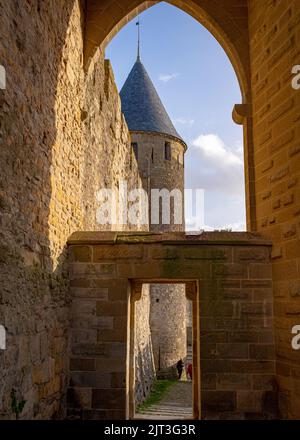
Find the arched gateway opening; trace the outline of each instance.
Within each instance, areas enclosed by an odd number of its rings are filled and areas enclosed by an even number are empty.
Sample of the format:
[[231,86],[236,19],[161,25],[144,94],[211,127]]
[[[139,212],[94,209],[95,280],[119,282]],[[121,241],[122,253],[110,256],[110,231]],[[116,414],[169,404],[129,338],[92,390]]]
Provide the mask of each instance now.
[[[233,109],[233,119],[238,124],[243,125],[243,132],[245,175],[245,182],[247,217],[247,230],[256,231],[254,175],[252,121],[250,109],[251,105],[250,70],[248,31],[248,4],[247,0],[240,0],[238,8],[228,3],[222,4],[215,0],[210,1],[206,0],[188,1],[175,0],[166,2],[179,8],[194,18],[212,34],[221,45],[231,62],[236,74],[240,87],[242,98],[242,102],[235,105]],[[84,60],[85,67],[88,72],[95,53],[99,47],[103,50],[115,35],[131,20],[143,11],[160,2],[154,1],[124,1],[121,6],[118,2],[111,1],[104,5],[96,0],[88,0],[87,5],[87,13],[85,33]]]
[[[11,402],[12,388],[18,401],[26,403],[20,416],[24,419],[48,419],[66,416],[65,394],[68,387],[68,414],[88,419],[129,417],[127,354],[131,280],[145,280],[145,273],[126,273],[125,279],[120,279],[126,258],[129,262],[128,268],[139,267],[140,259],[146,258],[153,243],[145,243],[136,258],[131,254],[141,239],[140,235],[129,247],[115,265],[112,261],[116,254],[107,253],[111,247],[116,251],[124,237],[115,235],[105,243],[105,229],[123,230],[119,223],[105,228],[97,224],[95,192],[100,187],[112,187],[119,178],[128,178],[133,187],[139,177],[131,159],[130,136],[120,109],[120,102],[109,63],[103,60],[104,46],[126,22],[156,2],[139,0],[52,0],[54,1],[1,2],[0,26],[3,37],[0,42],[1,63],[6,71],[6,88],[1,91],[1,163],[3,171],[1,185],[1,282],[3,289],[1,326],[5,326],[8,337],[5,353],[2,357],[1,418],[10,419],[15,416]],[[169,2],[192,16],[208,29],[220,43],[230,59],[240,83],[243,101],[236,104],[232,116],[244,129],[247,231],[261,231],[273,240],[272,270],[274,293],[272,288],[269,252],[250,235],[236,245],[237,234],[224,237],[210,235],[209,247],[225,246],[226,261],[217,252],[208,268],[205,241],[180,245],[177,240],[157,235],[158,246],[171,251],[166,258],[153,260],[166,262],[160,266],[174,270],[178,282],[199,280],[201,338],[205,339],[200,348],[201,378],[201,415],[205,415],[205,407],[216,408],[217,402],[227,402],[218,410],[269,413],[277,392],[280,415],[285,418],[297,418],[299,414],[299,355],[291,347],[291,331],[297,323],[299,285],[299,91],[294,87],[297,77],[291,73],[299,62],[298,1],[222,0],[175,0]],[[67,242],[70,236],[70,276],[66,274]],[[170,279],[174,275],[153,273],[154,281]],[[71,236],[76,231],[100,231],[91,235]],[[273,324],[273,299],[275,307],[275,355]],[[202,267],[208,270],[209,280],[202,279]],[[184,256],[173,253],[174,247],[184,250]],[[182,266],[190,273],[180,273]],[[108,245],[105,256],[100,253]]]
[[[130,132],[132,146],[142,180],[143,187],[149,196],[152,189],[180,190],[183,195],[183,188],[204,188],[209,177],[208,168],[193,145],[194,139],[199,137],[199,130],[203,130],[211,116],[223,124],[215,123],[211,129],[217,132],[221,125],[224,132],[233,132],[230,112],[235,102],[241,99],[237,79],[230,63],[216,40],[192,18],[174,6],[164,3],[154,7],[127,26],[107,49],[106,54],[112,64],[120,94],[123,114]],[[145,284],[141,299],[136,303],[135,312],[137,316],[134,354],[136,405],[139,417],[173,417],[192,416],[191,377],[187,372],[193,365],[191,342],[187,337],[191,330],[191,305],[185,298],[185,284]],[[182,80],[177,79],[161,87],[153,74],[157,68],[165,69],[161,55]],[[181,112],[189,111],[195,123],[193,135],[189,134],[175,119],[177,104]],[[152,224],[149,215],[149,230],[169,232],[186,228],[191,229],[189,209],[185,209],[185,217],[189,223],[185,225]],[[163,400],[159,399],[149,405],[160,387],[172,387]],[[162,90],[167,88],[177,103],[173,108],[167,100],[160,101]],[[197,41],[202,48],[200,55],[198,47],[185,57],[182,47],[188,48],[191,41]],[[211,206],[217,206],[224,201],[224,207],[231,206],[224,193],[218,202],[209,200]],[[231,169],[228,163],[228,178],[223,178],[222,189],[233,178]],[[211,64],[221,75],[211,76]],[[177,40],[178,29],[188,35]],[[223,209],[216,209],[216,220],[222,216]],[[164,36],[164,24],[168,22],[168,34]],[[182,374],[177,372],[176,365],[180,369],[181,362],[184,366]],[[244,176],[241,171],[241,193],[244,189],[243,182]],[[129,37],[140,37],[140,25],[142,37],[130,42]],[[204,227],[194,223],[192,231]],[[205,169],[202,181],[196,176]],[[201,114],[196,113],[195,107],[203,109]],[[244,198],[242,194],[241,206],[244,212]],[[113,45],[119,47],[116,54],[112,49]],[[160,51],[161,41],[164,41],[164,50]],[[194,168],[194,182],[190,179]],[[207,90],[205,94],[201,94],[203,87]],[[241,130],[236,127],[239,138]],[[214,144],[208,149],[214,151]],[[187,179],[184,184],[184,173]],[[182,61],[176,64],[177,59]]]
[[[87,287],[93,294],[92,307],[103,327],[97,330],[97,344],[82,343],[75,339],[71,351],[71,377],[68,402],[70,415],[73,409],[80,410],[83,418],[135,418],[135,341],[136,301],[141,300],[142,284],[185,285],[187,298],[192,301],[193,400],[193,418],[209,418],[211,414],[225,413],[237,416],[256,405],[244,405],[243,400],[260,403],[255,407],[262,407],[266,389],[258,391],[253,388],[253,362],[256,358],[255,343],[250,346],[250,341],[260,341],[259,333],[249,336],[251,325],[247,313],[243,314],[243,308],[252,309],[251,303],[253,298],[246,290],[262,276],[258,284],[271,286],[268,269],[264,274],[250,272],[257,258],[268,267],[270,263],[269,244],[256,235],[215,233],[189,236],[182,232],[170,232],[158,233],[154,231],[146,233],[110,233],[74,234],[69,241],[71,252],[71,284],[76,287],[80,277],[87,279]],[[244,125],[244,134],[248,225],[249,229],[255,229],[253,208],[252,143],[251,120],[248,114],[248,103],[250,103],[247,37],[240,26],[247,21],[247,7],[241,9],[237,17],[232,16],[232,11],[221,10],[214,4],[205,1],[197,3],[171,2],[190,14],[208,28],[222,45],[233,64],[241,87],[243,103],[235,106],[233,115],[236,122]],[[128,20],[155,3],[145,2],[138,4],[97,6],[97,2],[87,2],[85,54],[85,65],[88,73],[93,65],[92,59],[97,46],[103,47]],[[88,293],[83,284],[76,298],[76,319],[85,313]],[[258,306],[265,318],[259,321],[258,328],[264,328],[268,312],[262,290]],[[274,364],[265,365],[267,374],[273,375]],[[139,137],[136,145],[132,145],[137,159],[137,144],[141,141]],[[135,82],[134,66],[130,81]],[[136,70],[141,70],[139,55]],[[140,129],[134,129],[136,136],[140,136]],[[165,144],[165,156],[170,155]],[[130,97],[130,91],[123,94]],[[233,297],[237,298],[236,302],[231,301]],[[253,351],[249,360],[251,346]]]

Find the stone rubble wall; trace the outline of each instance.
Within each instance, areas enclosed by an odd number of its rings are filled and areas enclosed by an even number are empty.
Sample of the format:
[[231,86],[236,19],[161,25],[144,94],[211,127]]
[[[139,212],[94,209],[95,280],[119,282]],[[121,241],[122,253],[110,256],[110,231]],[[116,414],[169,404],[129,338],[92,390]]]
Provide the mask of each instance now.
[[[102,187],[117,187],[119,179],[128,180],[129,188],[141,186],[136,163],[131,152],[130,137],[120,109],[120,102],[109,62],[103,60],[103,53],[98,52],[86,73],[83,68],[83,45],[84,1],[74,0],[65,2],[63,8],[60,0],[50,0],[46,2],[22,2],[11,0],[1,4],[0,26],[2,35],[7,37],[0,40],[0,61],[6,69],[7,89],[0,91],[0,162],[2,172],[0,178],[0,218],[1,232],[0,261],[1,268],[0,321],[7,330],[7,350],[0,352],[0,418],[14,418],[11,409],[11,390],[15,388],[18,399],[27,401],[20,418],[45,419],[64,416],[65,398],[68,381],[68,355],[71,301],[66,263],[66,242],[72,232],[80,230],[99,230],[108,228],[96,223],[97,200],[94,192]],[[123,225],[112,225],[118,229],[124,229]],[[141,224],[132,229],[144,229]]]
[[151,284],[151,304],[150,325],[152,338],[154,361],[159,377],[168,377],[172,378],[177,377],[176,365],[179,359],[185,360],[187,352],[187,339],[186,330],[187,324],[185,286],[180,284]]
[[136,405],[141,404],[148,396],[151,390],[153,382],[156,376],[156,371],[154,361],[152,338],[152,333],[150,330],[150,291],[149,293],[150,285],[144,284],[142,288],[142,295],[140,300],[136,302],[136,322],[135,333],[136,337],[135,344],[135,372],[136,376],[135,381],[135,401]]

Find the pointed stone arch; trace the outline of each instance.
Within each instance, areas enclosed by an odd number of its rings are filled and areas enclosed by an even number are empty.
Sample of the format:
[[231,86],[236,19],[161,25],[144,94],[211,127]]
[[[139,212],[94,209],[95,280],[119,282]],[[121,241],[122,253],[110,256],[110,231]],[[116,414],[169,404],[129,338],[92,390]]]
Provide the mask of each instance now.
[[[249,101],[250,87],[249,88],[250,80],[248,28],[248,9],[247,0],[238,0],[234,2],[227,2],[223,0],[170,0],[167,2],[181,9],[190,15],[210,31],[220,44],[228,56],[235,70],[239,82],[244,103]],[[98,0],[87,0],[85,31],[85,65],[88,66],[91,59],[99,46],[105,47],[112,38],[119,32],[122,27],[138,14],[160,2],[156,1],[134,0],[106,0],[102,1]]]
[[[240,87],[242,98],[242,103],[237,103],[233,110],[233,118],[236,123],[243,125],[244,133],[244,159],[246,203],[247,230],[257,231],[256,215],[255,171],[254,162],[252,103],[248,14],[248,0],[237,0],[230,2],[223,0],[168,0],[168,3],[179,8],[193,17],[213,35],[222,47],[230,60],[236,74]],[[87,0],[86,4],[84,46],[84,54],[85,66],[87,70],[98,47],[104,48],[126,23],[143,11],[160,2],[157,1],[133,0]]]

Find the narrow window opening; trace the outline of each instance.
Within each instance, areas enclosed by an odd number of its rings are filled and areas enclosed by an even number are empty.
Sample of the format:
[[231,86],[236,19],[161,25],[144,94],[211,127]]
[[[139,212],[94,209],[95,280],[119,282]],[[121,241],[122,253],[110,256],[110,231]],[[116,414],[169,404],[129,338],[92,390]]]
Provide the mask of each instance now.
[[165,160],[171,160],[171,143],[169,142],[165,142]]

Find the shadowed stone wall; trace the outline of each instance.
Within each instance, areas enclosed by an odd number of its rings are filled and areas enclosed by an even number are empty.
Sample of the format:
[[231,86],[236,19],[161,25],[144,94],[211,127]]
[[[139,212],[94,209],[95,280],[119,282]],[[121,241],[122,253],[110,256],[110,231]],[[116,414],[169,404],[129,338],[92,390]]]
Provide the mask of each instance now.
[[[67,350],[69,339],[71,297],[68,288],[69,282],[65,267],[67,237],[74,231],[88,229],[99,230],[113,227],[96,224],[97,203],[95,192],[102,187],[117,187],[119,179],[127,179],[129,189],[141,186],[136,162],[131,150],[129,133],[120,108],[120,101],[109,62],[103,60],[103,52],[98,51],[87,73],[83,68],[83,48],[84,2],[70,1],[64,3],[54,0],[47,2],[22,2],[10,0],[1,3],[0,24],[1,32],[0,61],[6,69],[7,89],[0,91],[0,161],[2,173],[0,179],[1,242],[0,253],[1,276],[0,323],[5,325],[7,333],[7,350],[0,352],[0,418],[11,418],[11,390],[15,389],[19,400],[27,401],[21,416],[29,419],[59,417],[64,415],[68,365]],[[82,334],[75,337],[89,339],[96,326],[85,332],[82,323]],[[115,228],[122,229],[124,225],[115,225]],[[76,296],[73,304],[76,310]]]
[[149,293],[150,285],[144,284],[142,288],[142,292],[141,299],[135,303],[135,312],[137,318],[135,322],[135,397],[135,401],[137,405],[143,402],[148,396],[151,390],[156,373],[153,352],[153,335],[150,329],[150,291]]

